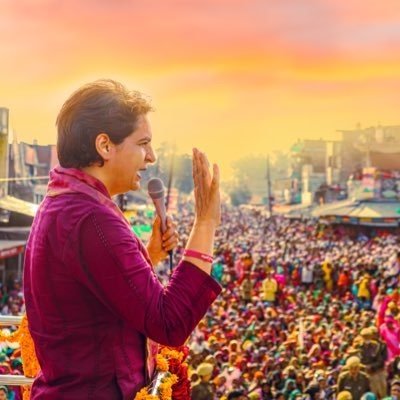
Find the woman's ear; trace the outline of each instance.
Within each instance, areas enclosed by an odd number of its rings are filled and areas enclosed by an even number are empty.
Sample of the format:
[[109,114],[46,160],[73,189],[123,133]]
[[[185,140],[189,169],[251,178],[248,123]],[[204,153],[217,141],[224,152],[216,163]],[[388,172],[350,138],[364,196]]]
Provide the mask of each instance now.
[[95,146],[98,153],[103,159],[104,161],[108,161],[110,159],[111,155],[111,151],[112,145],[111,141],[109,137],[106,133],[101,133],[97,135],[95,142]]

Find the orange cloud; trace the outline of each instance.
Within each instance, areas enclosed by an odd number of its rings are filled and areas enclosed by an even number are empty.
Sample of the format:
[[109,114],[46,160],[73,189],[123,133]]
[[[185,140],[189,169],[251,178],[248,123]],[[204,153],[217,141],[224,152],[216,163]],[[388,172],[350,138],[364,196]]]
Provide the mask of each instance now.
[[199,145],[226,166],[234,159],[242,155],[286,148],[299,137],[333,136],[337,128],[351,128],[358,122],[368,125],[380,121],[384,124],[400,124],[398,112],[400,77],[400,1],[349,0],[343,3],[333,0],[283,0],[275,2],[236,0],[171,1],[149,0],[145,2],[98,0],[60,2],[52,0],[5,0],[0,17],[0,41],[3,60],[0,66],[0,105],[10,107],[12,124],[20,139],[29,140],[35,137],[44,143],[55,142],[54,120],[63,101],[80,84],[101,77],[113,77],[152,96],[157,110],[152,117],[156,144],[168,139],[175,140],[182,151],[189,151],[192,145]]

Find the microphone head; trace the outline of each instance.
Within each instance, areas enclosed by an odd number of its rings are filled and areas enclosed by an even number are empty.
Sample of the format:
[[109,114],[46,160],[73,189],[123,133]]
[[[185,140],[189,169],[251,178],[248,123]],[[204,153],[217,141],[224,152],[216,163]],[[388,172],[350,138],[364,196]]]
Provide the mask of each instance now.
[[165,192],[163,183],[161,179],[157,178],[153,178],[149,180],[148,185],[148,193],[150,197],[154,200],[155,199],[163,198]]

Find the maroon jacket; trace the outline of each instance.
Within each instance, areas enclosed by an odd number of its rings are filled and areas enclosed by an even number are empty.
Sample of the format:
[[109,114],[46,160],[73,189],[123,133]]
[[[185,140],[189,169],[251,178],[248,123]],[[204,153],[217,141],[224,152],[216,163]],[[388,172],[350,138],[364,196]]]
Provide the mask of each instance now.
[[[41,370],[32,387],[32,399],[60,399],[133,400],[135,393],[148,383],[146,371],[146,337],[165,345],[175,346],[182,345],[220,291],[220,286],[208,275],[191,263],[181,262],[176,268],[168,286],[164,288],[157,279],[147,258],[142,244],[129,229],[126,224],[106,207],[83,193],[70,193],[52,197],[46,197],[35,218],[27,245],[24,270],[24,287],[27,315]],[[99,181],[93,186],[93,179],[86,182],[108,196],[106,189]]]

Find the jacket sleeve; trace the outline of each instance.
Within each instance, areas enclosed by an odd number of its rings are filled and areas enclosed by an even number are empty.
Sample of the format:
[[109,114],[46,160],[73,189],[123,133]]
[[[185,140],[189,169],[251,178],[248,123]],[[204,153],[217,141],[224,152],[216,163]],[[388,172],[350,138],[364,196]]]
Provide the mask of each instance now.
[[79,280],[110,310],[127,323],[151,339],[163,345],[177,346],[182,345],[220,292],[221,288],[215,280],[193,264],[183,261],[178,264],[168,285],[164,287],[159,281],[152,268],[141,252],[138,241],[125,223],[110,212],[101,210],[93,212],[84,218],[77,230],[79,261],[74,272]]
[[343,374],[340,374],[338,379],[337,390],[337,394],[338,394],[342,391],[344,390],[344,378]]

